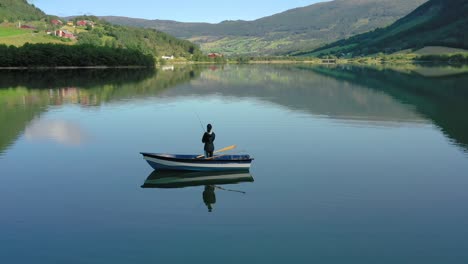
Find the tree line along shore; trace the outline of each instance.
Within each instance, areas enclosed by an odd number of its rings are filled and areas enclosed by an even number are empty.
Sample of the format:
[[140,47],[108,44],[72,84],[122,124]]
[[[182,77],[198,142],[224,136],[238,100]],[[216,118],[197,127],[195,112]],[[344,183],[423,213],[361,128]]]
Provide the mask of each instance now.
[[[153,55],[149,54],[145,54],[140,51],[132,49],[105,47],[107,46],[81,45],[75,45],[49,44],[26,44],[20,47],[0,45],[0,68],[37,68],[44,67],[48,68],[73,67],[83,68],[90,67],[153,67],[157,66],[157,61]],[[407,63],[430,62],[443,63],[468,64],[468,53],[457,53],[455,54],[425,55],[405,54],[397,54],[391,55],[379,54],[357,58],[339,58],[334,56],[310,57],[268,56],[257,57],[253,56],[249,57],[244,56],[238,57],[220,57],[212,59],[208,58],[201,60],[199,57],[191,61],[186,60],[182,61],[173,60],[172,63],[236,63],[240,64],[257,63],[298,63],[302,62],[318,64],[337,64],[358,63],[365,64],[388,63]],[[159,64],[169,63],[167,61],[159,61]]]
[[154,57],[132,49],[114,48],[102,46],[84,45],[73,45],[75,46],[56,44],[26,44],[20,47],[0,45],[0,67],[64,67],[68,66],[79,67],[102,66],[132,66],[155,67],[155,62]]

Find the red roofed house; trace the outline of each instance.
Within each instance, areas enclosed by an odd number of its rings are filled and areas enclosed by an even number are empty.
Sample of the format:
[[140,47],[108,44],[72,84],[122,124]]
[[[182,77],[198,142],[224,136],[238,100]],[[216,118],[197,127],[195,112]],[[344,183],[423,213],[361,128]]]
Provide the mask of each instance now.
[[74,34],[66,30],[56,30],[55,32],[55,36],[61,37],[63,38],[74,39],[76,38]]
[[219,53],[210,53],[209,52],[208,57],[211,58],[223,57],[223,55]]
[[54,25],[59,26],[57,25],[61,25],[64,23],[61,21],[56,19],[52,19],[54,20],[51,20],[51,23]]
[[78,26],[85,26],[89,25],[93,27],[94,26],[94,22],[93,21],[85,20],[79,20],[81,21],[77,21],[76,24]]
[[26,25],[21,25],[21,27],[19,28],[26,29],[30,29],[35,30],[36,28],[32,26]]

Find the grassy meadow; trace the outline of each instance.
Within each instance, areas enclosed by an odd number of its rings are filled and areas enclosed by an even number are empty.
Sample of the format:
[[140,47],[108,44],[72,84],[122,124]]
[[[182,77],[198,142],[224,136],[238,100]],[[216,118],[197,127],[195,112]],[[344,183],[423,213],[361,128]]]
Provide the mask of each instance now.
[[468,53],[468,50],[462,49],[452,48],[448,47],[436,46],[427,46],[429,47],[425,47],[414,52],[415,54],[420,55],[444,55],[449,54],[464,53]]
[[0,38],[3,37],[7,37],[19,35],[28,33],[24,30],[19,29],[15,28],[3,27],[0,26]]
[[55,43],[72,44],[73,42],[66,40],[62,40],[56,37],[47,35],[45,32],[35,32],[29,29],[21,29],[10,26],[0,25],[0,44],[11,45],[19,47],[27,43],[35,44],[36,43]]

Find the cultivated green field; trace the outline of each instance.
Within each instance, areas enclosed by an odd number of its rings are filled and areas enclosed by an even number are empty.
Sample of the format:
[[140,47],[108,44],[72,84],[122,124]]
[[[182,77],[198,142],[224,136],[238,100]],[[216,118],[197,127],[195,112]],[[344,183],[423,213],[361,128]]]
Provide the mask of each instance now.
[[34,43],[57,43],[68,44],[72,44],[75,42],[68,41],[64,42],[63,40],[48,35],[44,33],[35,33],[30,30],[23,30],[14,28],[4,27],[0,27],[0,44],[11,45],[20,47],[26,43],[36,44]]
[[2,37],[6,37],[18,35],[24,34],[29,32],[28,31],[15,28],[5,27],[0,27],[0,38]]
[[414,52],[415,54],[422,55],[441,55],[445,54],[464,53],[468,53],[468,50],[462,49],[453,48],[438,46],[427,46],[429,47],[425,47]]

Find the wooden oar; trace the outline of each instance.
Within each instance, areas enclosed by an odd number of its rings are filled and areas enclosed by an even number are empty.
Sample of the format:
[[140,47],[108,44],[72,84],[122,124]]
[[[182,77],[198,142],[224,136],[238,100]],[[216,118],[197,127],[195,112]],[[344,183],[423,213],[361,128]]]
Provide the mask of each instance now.
[[228,154],[223,154],[221,155],[214,156],[206,158],[204,159],[206,160],[210,160],[220,157],[225,156]]
[[[213,152],[213,153],[217,153],[226,151],[231,150],[237,147],[235,146],[237,145],[233,145],[226,147]],[[195,158],[201,158],[205,156],[206,155],[200,155]]]

